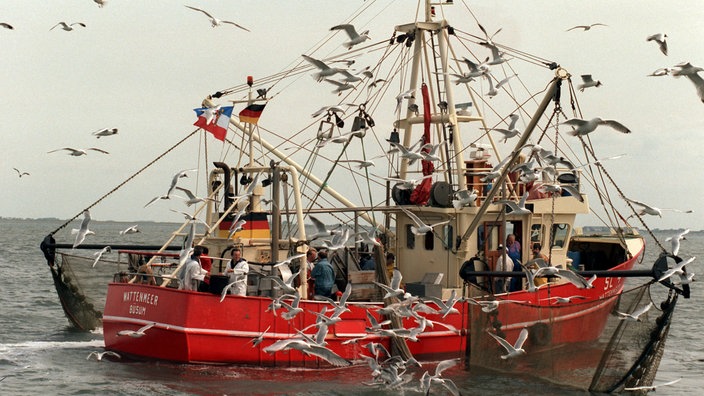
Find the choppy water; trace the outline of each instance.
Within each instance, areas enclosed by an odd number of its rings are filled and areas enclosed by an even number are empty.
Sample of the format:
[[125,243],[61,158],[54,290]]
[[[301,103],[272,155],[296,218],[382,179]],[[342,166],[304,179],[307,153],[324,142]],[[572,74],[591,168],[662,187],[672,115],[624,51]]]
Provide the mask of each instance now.
[[[94,394],[137,395],[213,395],[238,394],[357,395],[400,394],[398,390],[388,392],[362,384],[371,380],[368,368],[361,366],[320,371],[304,370],[263,369],[234,366],[216,366],[173,364],[160,362],[94,361],[85,359],[90,352],[103,350],[102,333],[84,333],[71,330],[59,304],[50,275],[38,246],[43,236],[62,222],[42,220],[0,220],[0,371],[0,395],[52,394],[69,395]],[[683,377],[680,382],[672,386],[658,389],[657,395],[678,395],[699,394],[704,386],[704,343],[700,334],[704,323],[700,308],[704,293],[699,283],[693,283],[691,300],[680,299],[655,384]],[[464,394],[503,395],[530,395],[538,393],[549,395],[583,395],[588,393],[564,388],[518,376],[498,376],[466,371],[459,366],[445,372],[443,376],[452,379]],[[173,229],[173,224],[140,223],[141,233],[125,236],[125,242],[156,243],[163,242]],[[682,248],[681,255],[704,257],[704,233],[690,233]],[[91,243],[104,243],[132,223],[100,223],[101,234],[91,238]],[[62,231],[56,239],[60,242],[71,241],[67,231]],[[689,267],[696,273],[701,273],[701,262],[696,261]],[[421,394],[415,389],[405,389],[404,394]],[[649,265],[654,261],[648,255],[643,265]],[[656,234],[662,241],[669,234]],[[419,379],[425,368],[414,374]],[[650,241],[649,254],[655,252]],[[438,389],[432,394],[443,394]]]

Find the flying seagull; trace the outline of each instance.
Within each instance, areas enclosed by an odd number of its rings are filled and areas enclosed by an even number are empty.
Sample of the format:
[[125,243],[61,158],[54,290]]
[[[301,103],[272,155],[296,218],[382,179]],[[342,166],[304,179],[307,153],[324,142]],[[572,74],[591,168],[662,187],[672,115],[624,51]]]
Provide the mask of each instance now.
[[320,60],[311,57],[306,55],[302,55],[303,58],[321,71],[313,74],[312,76],[319,82],[324,81],[325,77],[329,77],[339,72],[341,69],[329,67],[326,63]]
[[66,147],[54,150],[53,150],[46,153],[51,153],[63,150],[69,151],[69,155],[74,156],[78,156],[87,155],[87,151],[95,151],[100,152],[105,154],[109,154],[110,153],[102,149],[91,147],[92,148],[80,149],[73,148]]
[[578,89],[583,92],[586,88],[593,87],[598,87],[602,85],[601,81],[594,81],[591,74],[580,75],[584,83],[579,85]]
[[645,41],[655,41],[659,46],[660,51],[665,55],[667,56],[668,54],[667,41],[666,43],[667,34],[662,33],[659,33],[648,36]]
[[[692,210],[684,210],[668,208],[659,208],[646,204],[642,202],[623,197],[625,200],[641,207],[641,211],[637,214],[642,216],[647,214],[655,216],[662,217],[662,211],[673,211],[683,213],[692,213]],[[633,216],[632,214],[629,218]]]
[[138,229],[138,225],[133,225],[124,230],[119,231],[119,234],[122,235],[126,235],[140,232]]
[[18,174],[18,175],[20,178],[26,175],[27,176],[31,175],[29,174],[31,173],[20,171],[19,169],[15,168],[13,168]]
[[575,118],[569,120],[562,123],[564,125],[569,125],[576,128],[567,133],[573,136],[583,136],[594,131],[599,125],[605,125],[610,127],[621,133],[632,133],[629,129],[622,124],[614,120],[603,120],[597,117],[590,120],[586,120]]
[[103,249],[98,252],[94,253],[94,257],[95,255],[96,257],[92,265],[92,268],[94,268],[98,262],[102,257],[103,254],[112,252],[111,251],[111,247],[109,246],[105,246]]
[[680,241],[686,239],[684,235],[688,234],[690,231],[690,229],[686,229],[683,231],[678,233],[671,237],[666,238],[665,241],[670,241],[672,249],[671,250],[672,255],[677,256],[679,252],[680,246]]
[[652,303],[647,303],[649,304],[636,310],[630,314],[617,311],[615,312],[619,315],[619,319],[624,320],[636,322],[642,322],[640,316],[647,312],[653,305]]
[[678,378],[678,379],[657,385],[642,386],[634,387],[628,387],[624,388],[624,391],[631,391],[635,392],[640,391],[645,391],[646,393],[652,391],[654,392],[659,387],[672,385],[680,381],[683,378]]
[[183,192],[187,195],[186,205],[189,206],[201,202],[210,201],[214,202],[215,200],[212,198],[205,198],[196,196],[188,189],[177,186],[174,188]]
[[234,22],[225,20],[221,20],[216,18],[209,13],[204,10],[198,8],[185,5],[185,7],[190,9],[193,10],[201,12],[210,18],[211,25],[213,28],[216,27],[220,26],[223,24],[230,24],[235,26],[241,29],[249,32],[250,31],[246,28]]
[[91,218],[89,210],[84,210],[83,212],[84,218],[81,224],[80,229],[72,229],[71,233],[76,235],[75,241],[73,245],[74,249],[82,243],[87,235],[95,234],[94,232],[88,229],[89,221],[90,223]]
[[118,133],[118,129],[116,128],[104,128],[99,130],[92,133],[92,135],[97,136],[95,137],[99,139],[101,137],[114,135]]
[[86,359],[89,360],[93,357],[98,361],[102,360],[104,356],[111,356],[116,358],[121,359],[121,356],[117,353],[112,351],[108,351],[100,352],[93,351],[88,355]]
[[502,355],[501,358],[505,360],[511,358],[526,354],[526,351],[522,348],[524,344],[528,337],[528,332],[527,328],[523,328],[520,333],[514,345],[512,345],[507,341],[503,338],[488,331],[486,332],[491,336],[503,347],[505,348],[508,353],[506,355]]
[[432,224],[426,224],[417,216],[413,213],[401,206],[401,208],[406,214],[416,225],[411,227],[411,232],[416,235],[421,235],[425,234],[430,231],[432,231],[434,227],[446,224],[452,220],[450,219]]
[[2,22],[1,24],[0,22],[0,27],[2,27],[10,30],[14,30],[14,27],[11,25],[7,23]]
[[577,29],[583,29],[583,31],[587,31],[596,26],[608,26],[608,25],[601,23],[593,23],[595,24],[585,25],[578,25],[568,29],[565,31],[569,31]]
[[122,330],[117,332],[117,336],[127,336],[135,338],[138,338],[144,336],[146,331],[150,329],[157,324],[153,322],[142,327],[135,331],[129,330]]
[[51,30],[52,30],[58,26],[61,26],[62,29],[66,31],[71,31],[75,29],[73,26],[76,25],[83,27],[86,27],[85,23],[77,22],[69,24],[65,22],[59,22],[50,29]]
[[343,24],[332,27],[330,30],[344,30],[347,34],[349,36],[350,40],[342,44],[349,50],[355,45],[362,43],[370,38],[368,35],[369,31],[368,30],[358,33],[353,25],[349,24]]
[[108,1],[109,0],[92,0],[96,3],[97,3],[99,8],[101,8],[105,6]]

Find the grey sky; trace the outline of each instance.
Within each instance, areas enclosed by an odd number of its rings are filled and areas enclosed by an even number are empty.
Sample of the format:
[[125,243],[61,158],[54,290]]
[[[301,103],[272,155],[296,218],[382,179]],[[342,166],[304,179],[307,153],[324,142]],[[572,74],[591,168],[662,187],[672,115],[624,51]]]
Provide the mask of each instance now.
[[[102,9],[90,0],[7,0],[0,3],[0,21],[14,24],[15,31],[0,29],[1,63],[3,153],[0,170],[0,217],[71,217],[194,129],[194,112],[206,94],[244,83],[246,76],[265,77],[299,61],[335,25],[344,22],[367,1],[228,1],[112,0]],[[659,206],[696,210],[692,215],[666,213],[662,219],[648,219],[655,228],[703,228],[704,210],[698,209],[702,194],[702,172],[698,164],[704,141],[704,105],[698,100],[692,83],[685,79],[644,77],[655,69],[687,61],[704,66],[704,8],[701,1],[471,1],[472,10],[489,32],[504,28],[494,40],[558,62],[579,80],[579,74],[592,74],[605,85],[578,95],[584,116],[618,119],[634,132],[629,136],[602,130],[594,133],[593,143],[604,155],[629,154],[606,165],[627,196]],[[142,208],[152,197],[165,193],[173,173],[197,165],[196,147],[180,149],[93,211],[94,220],[181,220],[179,216],[158,205]],[[372,16],[360,20],[375,41],[389,37],[393,25],[408,22],[414,18],[414,1],[375,1]],[[311,123],[310,113],[337,98],[330,94],[332,87],[318,85],[306,75],[303,79],[310,89],[305,101],[295,100],[278,105],[288,122]],[[231,26],[211,28],[206,16],[185,8],[184,4],[206,9],[219,18],[233,20],[253,31],[248,33]],[[110,155],[93,152],[78,158],[48,151],[63,147],[94,147],[110,151]],[[646,36],[658,32],[667,32],[670,54],[666,58]],[[265,127],[281,125],[274,100],[261,120]],[[85,23],[88,27],[69,32],[50,28],[60,21]],[[96,140],[89,133],[107,127],[119,127],[119,135]],[[453,20],[451,9],[447,19],[470,33],[480,34],[474,22]],[[564,31],[572,26],[598,22],[610,25],[586,31]],[[216,159],[221,149],[211,141],[209,155]],[[12,167],[33,174],[19,179]],[[184,184],[195,190],[196,179]],[[454,8],[466,7],[457,0]]]

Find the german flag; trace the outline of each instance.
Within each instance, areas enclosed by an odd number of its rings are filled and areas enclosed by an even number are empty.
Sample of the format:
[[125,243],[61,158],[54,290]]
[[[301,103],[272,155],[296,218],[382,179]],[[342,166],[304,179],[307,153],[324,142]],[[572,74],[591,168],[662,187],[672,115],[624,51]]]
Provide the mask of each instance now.
[[240,121],[243,122],[256,125],[266,105],[267,104],[251,104],[241,111],[239,114]]

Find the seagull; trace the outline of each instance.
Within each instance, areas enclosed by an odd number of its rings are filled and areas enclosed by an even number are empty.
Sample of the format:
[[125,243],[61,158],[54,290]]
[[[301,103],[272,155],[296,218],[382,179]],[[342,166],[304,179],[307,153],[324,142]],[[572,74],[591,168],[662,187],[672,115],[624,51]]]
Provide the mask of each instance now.
[[174,188],[183,192],[187,195],[188,199],[186,201],[186,205],[190,207],[192,205],[201,202],[211,201],[214,202],[215,200],[211,198],[204,198],[195,196],[191,191],[185,188],[179,187],[177,186]]
[[331,92],[340,95],[345,91],[351,89],[356,89],[353,85],[348,82],[341,82],[334,80],[326,78],[323,80],[336,86],[336,88]]
[[458,364],[459,359],[450,359],[439,362],[435,369],[435,373],[431,375],[426,371],[422,376],[420,380],[421,384],[419,389],[426,394],[430,394],[430,389],[433,384],[439,384],[443,386],[454,396],[459,396],[460,394],[459,390],[454,382],[449,379],[441,377],[442,372]]
[[490,48],[492,52],[492,59],[486,63],[489,65],[498,65],[503,63],[507,61],[508,59],[503,58],[504,53],[499,51],[498,47],[491,43],[480,42],[479,44],[484,46]]
[[246,28],[234,22],[225,20],[220,20],[216,18],[207,12],[201,9],[185,5],[185,7],[190,9],[193,10],[201,12],[210,18],[211,25],[213,28],[216,27],[220,26],[223,24],[230,24],[235,26],[241,29],[249,32],[250,31]]
[[685,76],[692,75],[704,70],[703,68],[697,66],[693,66],[690,62],[683,62],[674,66],[674,68],[670,69],[670,73],[675,77]]
[[615,313],[619,315],[619,319],[624,320],[636,322],[642,322],[640,316],[647,312],[653,305],[652,303],[647,303],[649,304],[636,310],[630,314],[617,311]]
[[665,55],[667,56],[668,54],[667,41],[666,43],[667,34],[662,33],[659,33],[648,36],[645,41],[655,41],[659,46],[660,51]]
[[97,3],[99,8],[101,8],[105,6],[108,0],[92,0],[96,3]]
[[502,203],[506,205],[511,208],[511,212],[506,215],[520,215],[533,214],[530,210],[525,207],[526,201],[529,193],[530,192],[526,191],[521,198],[518,204],[512,201],[508,200],[500,200],[496,203]]
[[[247,273],[239,269],[238,269],[233,272],[234,277],[234,281],[231,282],[226,285],[221,292],[221,297],[219,301],[221,303],[225,299],[227,295],[229,290],[235,285],[242,282],[246,282]],[[274,313],[275,317],[276,315],[275,311]]]
[[454,306],[459,300],[456,295],[456,290],[452,289],[450,296],[447,300],[447,302],[444,302],[440,299],[436,297],[430,296],[426,296],[425,298],[429,299],[437,305],[439,309],[438,313],[442,314],[442,318],[444,318],[449,314],[458,314],[459,312]]
[[[470,60],[465,57],[461,60],[469,67],[470,71],[462,76],[469,77],[479,77],[488,74],[489,70],[488,66],[486,66],[485,62],[478,64]],[[487,59],[486,61],[488,61],[488,57]]]
[[349,234],[350,230],[346,229],[341,233],[333,235],[332,240],[327,242],[327,240],[323,242],[324,247],[330,252],[340,249],[345,248],[347,242],[350,236]]
[[457,198],[452,200],[452,204],[455,209],[458,210],[463,207],[468,205],[473,207],[478,196],[478,192],[475,188],[471,192],[467,189],[463,189],[456,192],[455,194]]
[[338,30],[344,30],[351,40],[344,43],[343,42],[343,46],[347,47],[348,50],[352,48],[355,45],[362,43],[370,38],[368,34],[370,32],[367,30],[362,32],[361,34],[357,32],[354,26],[350,24],[342,24],[333,27],[330,29],[331,31]]
[[103,357],[107,355],[107,356],[111,356],[116,358],[121,359],[121,356],[117,353],[112,351],[108,351],[100,352],[93,351],[87,356],[86,360],[90,360],[92,356],[93,358],[94,356],[97,361],[102,361]]
[[515,300],[486,300],[488,301],[481,300],[477,300],[470,298],[469,301],[474,304],[482,306],[481,310],[486,313],[489,313],[496,310],[500,304],[505,303],[524,303],[527,301]]
[[500,132],[504,137],[504,144],[511,138],[521,135],[521,132],[515,127],[519,116],[516,114],[512,114],[508,117],[512,120],[511,121],[507,129],[503,128],[499,128],[487,129],[493,131]]
[[312,117],[315,118],[323,114],[327,114],[329,115],[332,113],[336,113],[334,114],[340,113],[344,114],[345,110],[340,106],[336,105],[331,105],[333,106],[325,106],[321,107],[317,112],[312,113]]
[[276,268],[285,264],[286,265],[290,265],[291,261],[306,256],[306,253],[300,253],[288,257],[282,261],[275,263],[272,267],[272,268]]
[[74,156],[78,156],[87,155],[87,151],[91,150],[92,151],[97,151],[105,154],[109,154],[109,152],[96,148],[93,147],[84,149],[78,149],[66,147],[64,148],[58,149],[47,152],[47,153],[51,153],[63,150],[65,150],[69,151],[69,155]]
[[119,232],[120,235],[126,235],[140,232],[138,229],[138,225],[134,225],[132,226],[127,228],[127,229],[120,231]]
[[416,225],[411,227],[411,231],[416,235],[423,235],[427,233],[432,231],[434,227],[446,224],[452,220],[450,219],[432,224],[429,225],[424,223],[420,218],[413,213],[409,211],[406,208],[402,207],[401,208],[406,214]]
[[[391,320],[389,319],[379,322],[377,320],[367,309],[366,314],[371,326],[364,329],[368,332],[375,332],[383,328],[382,326],[391,324]],[[375,345],[373,344],[380,345],[383,349],[383,345],[374,343],[370,343],[366,345]],[[388,353],[387,351],[387,356],[391,356]],[[372,353],[376,354],[373,350]]]
[[92,133],[92,135],[97,136],[95,137],[99,139],[101,137],[106,136],[110,136],[114,135],[118,133],[118,129],[116,128],[104,128],[99,130]]
[[632,132],[629,129],[620,123],[614,120],[603,120],[597,117],[590,120],[586,120],[575,118],[569,120],[562,123],[564,125],[569,125],[576,128],[567,133],[573,136],[583,136],[594,131],[598,126],[603,125],[609,126],[619,132],[628,134]]
[[528,337],[528,328],[523,328],[520,333],[514,345],[512,345],[503,338],[488,331],[486,332],[495,339],[501,346],[505,348],[508,354],[500,356],[504,360],[526,354],[526,351],[522,348],[524,344]]
[[170,199],[171,195],[176,188],[177,183],[180,178],[187,177],[187,172],[196,171],[198,169],[189,169],[180,171],[172,177],[172,180],[169,189],[165,195],[155,197],[144,206],[145,208],[160,199]]
[[31,175],[29,174],[31,173],[20,171],[19,169],[15,168],[13,168],[17,173],[20,178],[26,175],[27,176]]
[[686,229],[683,231],[678,233],[671,237],[666,238],[665,241],[670,241],[671,243],[671,248],[672,246],[671,252],[673,256],[677,256],[679,252],[680,246],[680,241],[687,239],[683,236],[690,232],[690,229]]
[[75,29],[73,26],[76,25],[83,27],[86,27],[85,23],[77,22],[69,24],[65,22],[59,22],[50,29],[51,30],[52,30],[58,26],[61,26],[62,29],[66,31],[71,31]]
[[369,160],[340,160],[337,162],[344,163],[356,163],[357,165],[357,169],[361,169],[370,167],[371,166],[375,166],[374,162]]
[[662,274],[658,280],[658,282],[661,282],[669,278],[675,274],[681,274],[685,271],[683,271],[684,266],[688,265],[696,259],[696,257],[692,257],[687,260],[683,261],[679,263]]
[[138,338],[144,336],[146,331],[150,329],[156,325],[156,324],[157,323],[153,322],[142,327],[135,331],[129,330],[122,330],[117,332],[117,336],[127,336],[135,338]]
[[11,25],[7,23],[2,22],[1,24],[0,22],[0,27],[2,27],[9,30],[14,30],[14,27]]
[[318,238],[330,236],[335,234],[335,232],[326,228],[323,222],[311,215],[309,217],[315,227],[316,232],[308,237],[309,241],[311,241]]
[[671,68],[663,67],[665,68],[659,68],[655,70],[655,71],[648,75],[646,76],[664,76],[669,74],[674,70]]
[[583,29],[583,31],[587,31],[596,26],[608,26],[608,25],[601,23],[593,23],[595,24],[587,25],[578,25],[568,29],[565,31],[569,31],[577,29]]
[[393,297],[398,297],[406,295],[406,291],[400,287],[402,278],[402,274],[398,269],[394,269],[392,278],[388,286],[382,283],[372,282],[386,291],[386,293],[383,298],[385,299]]
[[656,389],[663,386],[667,386],[672,385],[680,381],[683,378],[678,378],[678,379],[661,384],[657,385],[642,386],[636,387],[628,387],[624,388],[624,391],[646,391],[644,392],[656,391]]
[[260,344],[263,340],[264,336],[270,328],[272,326],[268,326],[265,330],[256,337],[251,340],[252,344],[252,347],[255,347]]
[[320,70],[320,71],[312,75],[318,82],[324,81],[325,77],[329,77],[341,71],[341,69],[336,68],[332,68],[322,61],[311,57],[306,55],[302,55],[303,58],[314,66]]
[[541,301],[548,301],[552,300],[554,305],[555,304],[564,304],[573,302],[573,300],[578,299],[586,299],[586,297],[585,296],[577,295],[573,295],[575,296],[563,297],[558,297],[560,296],[541,299]]
[[399,143],[394,142],[390,142],[393,147],[399,150],[400,154],[399,158],[404,158],[408,160],[408,165],[412,165],[418,160],[422,160],[426,158],[422,152],[421,154],[421,149],[416,150],[418,151],[413,151]]
[[499,177],[501,173],[501,170],[512,157],[511,155],[508,155],[490,171],[486,172],[477,172],[476,175],[484,175],[480,180],[483,182],[490,182]]
[[395,111],[395,114],[400,114],[401,106],[402,103],[404,99],[411,99],[415,98],[414,93],[417,89],[418,88],[414,89],[410,89],[401,93],[400,94],[396,96],[396,100],[397,104]]
[[570,194],[570,196],[575,197],[579,202],[584,202],[584,198],[576,187],[570,185],[550,184],[543,184],[539,187],[539,191],[546,193],[549,193],[557,195],[562,195],[563,190]]
[[689,284],[695,280],[693,279],[696,273],[691,272],[687,272],[686,274],[683,272],[679,274],[680,278],[680,284],[684,285],[685,284]]
[[94,253],[94,257],[95,255],[96,257],[92,265],[92,268],[94,268],[98,262],[102,257],[103,254],[112,252],[111,251],[111,247],[109,246],[105,246],[103,249],[98,252]]
[[579,85],[578,89],[583,92],[586,88],[593,87],[598,87],[602,85],[604,85],[599,81],[594,81],[591,74],[584,74],[586,75],[581,75],[581,77],[583,82],[584,83]]
[[81,224],[80,229],[72,229],[72,234],[76,234],[75,241],[73,245],[73,250],[82,243],[87,235],[95,234],[94,232],[89,230],[88,227],[91,218],[89,210],[84,210],[83,212],[84,218]]
[[316,345],[301,338],[289,338],[280,340],[262,349],[265,352],[272,354],[282,350],[295,349],[307,355],[311,355],[319,357],[334,366],[350,366],[352,363],[338,355],[331,350],[323,346]]
[[[652,206],[639,201],[634,200],[624,197],[625,200],[634,204],[641,206],[641,210],[637,214],[642,216],[648,214],[650,215],[662,217],[662,211],[673,211],[683,213],[692,213],[692,210],[683,210],[668,208],[663,208],[663,209]],[[632,214],[629,218],[633,216]]]
[[207,229],[208,228],[210,227],[206,222],[190,214],[185,212],[172,209],[168,209],[172,212],[182,214],[186,220],[190,221],[197,222],[204,225]]
[[409,179],[405,180],[403,179],[386,177],[374,175],[374,176],[397,183],[396,188],[404,190],[409,190],[415,188],[419,183],[425,179],[433,177],[432,175],[428,175],[418,179]]

